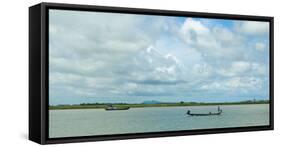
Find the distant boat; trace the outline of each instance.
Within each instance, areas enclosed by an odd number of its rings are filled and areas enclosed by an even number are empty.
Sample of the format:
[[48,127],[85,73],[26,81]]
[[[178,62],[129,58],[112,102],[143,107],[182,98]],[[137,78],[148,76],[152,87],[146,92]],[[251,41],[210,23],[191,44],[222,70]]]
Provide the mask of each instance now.
[[114,107],[111,105],[110,105],[106,108],[105,109],[106,111],[110,111],[119,110],[127,110],[131,107]]
[[219,115],[223,112],[222,111],[218,105],[218,112],[214,112],[204,113],[191,113],[189,109],[186,114],[190,116],[208,116],[215,115]]

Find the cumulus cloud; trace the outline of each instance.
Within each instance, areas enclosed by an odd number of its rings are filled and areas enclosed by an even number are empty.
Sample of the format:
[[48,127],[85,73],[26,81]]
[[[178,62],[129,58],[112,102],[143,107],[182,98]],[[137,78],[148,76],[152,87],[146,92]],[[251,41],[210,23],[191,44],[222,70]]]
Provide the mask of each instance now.
[[265,22],[251,21],[241,21],[236,24],[237,26],[237,31],[239,31],[241,33],[251,35],[261,35],[268,34],[269,30],[269,22]]
[[[49,53],[50,87],[49,92],[51,104],[83,103],[88,102],[141,102],[145,100],[173,101],[186,101],[198,99],[208,101],[215,101],[219,99],[225,101],[232,101],[231,97],[241,100],[251,97],[251,92],[261,98],[268,97],[268,53],[264,52],[268,45],[268,39],[266,31],[266,23],[223,20],[172,17],[107,13],[102,13],[59,10],[51,10],[49,23]],[[247,27],[255,27],[256,31],[247,29]],[[257,36],[249,36],[256,32]]]
[[232,92],[237,92],[242,91],[247,92],[262,88],[265,81],[262,80],[262,79],[254,77],[235,77],[227,79],[226,79],[219,81],[217,81],[207,84],[201,86],[201,89],[208,90],[222,90]]
[[201,22],[201,20],[189,18],[185,20],[185,21],[181,28],[181,32],[182,38],[186,43],[189,47],[190,46],[203,55],[205,59],[210,60],[211,62],[215,61],[228,60],[242,60],[243,56],[240,55],[244,53],[245,53],[245,47],[243,43],[242,44],[243,38],[240,34],[235,34],[235,32],[226,27],[222,25],[218,26],[211,26],[211,27]]

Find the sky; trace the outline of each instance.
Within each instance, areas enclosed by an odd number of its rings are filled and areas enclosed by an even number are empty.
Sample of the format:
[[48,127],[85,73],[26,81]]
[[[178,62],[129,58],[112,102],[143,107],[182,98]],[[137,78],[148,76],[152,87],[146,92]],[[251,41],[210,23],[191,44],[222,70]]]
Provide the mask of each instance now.
[[139,103],[152,100],[164,102],[177,102],[181,101],[190,102],[223,102],[240,101],[252,99],[269,99],[269,22],[264,22],[198,18],[143,15],[79,11],[61,10],[49,10],[49,105],[105,102],[116,103]]

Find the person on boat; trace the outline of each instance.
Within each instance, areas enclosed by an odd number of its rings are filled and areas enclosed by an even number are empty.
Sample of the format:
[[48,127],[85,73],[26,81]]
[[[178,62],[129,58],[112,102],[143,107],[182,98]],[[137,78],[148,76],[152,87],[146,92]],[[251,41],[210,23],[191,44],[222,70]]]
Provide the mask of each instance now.
[[220,106],[218,106],[218,112],[222,112],[222,109],[221,111]]

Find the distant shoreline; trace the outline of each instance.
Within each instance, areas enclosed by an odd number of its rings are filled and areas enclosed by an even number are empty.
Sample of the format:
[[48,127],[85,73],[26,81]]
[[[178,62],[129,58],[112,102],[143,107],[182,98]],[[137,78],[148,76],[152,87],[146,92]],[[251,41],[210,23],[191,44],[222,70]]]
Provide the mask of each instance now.
[[240,105],[259,104],[269,104],[269,100],[261,100],[259,101],[251,101],[233,102],[215,103],[207,103],[189,102],[170,103],[166,103],[148,104],[142,104],[144,103],[136,104],[118,103],[111,103],[113,104],[105,103],[89,103],[83,104],[67,105],[63,105],[49,106],[49,110],[56,110],[75,109],[104,109],[108,107],[108,105],[112,105],[115,107],[121,108],[124,107],[136,108],[155,107],[176,107],[195,106],[204,106],[221,105],[219,106],[226,105]]

